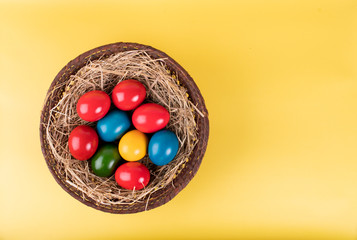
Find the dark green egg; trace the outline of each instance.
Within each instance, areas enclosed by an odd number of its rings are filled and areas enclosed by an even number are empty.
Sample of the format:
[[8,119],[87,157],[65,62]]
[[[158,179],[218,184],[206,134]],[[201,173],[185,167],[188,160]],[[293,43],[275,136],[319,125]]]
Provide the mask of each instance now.
[[114,174],[114,173],[118,166],[121,159],[120,155],[119,154],[117,146],[116,146],[112,144],[107,144],[103,146],[97,151],[97,152],[91,159],[91,166],[93,171],[95,175],[102,177],[109,177]]

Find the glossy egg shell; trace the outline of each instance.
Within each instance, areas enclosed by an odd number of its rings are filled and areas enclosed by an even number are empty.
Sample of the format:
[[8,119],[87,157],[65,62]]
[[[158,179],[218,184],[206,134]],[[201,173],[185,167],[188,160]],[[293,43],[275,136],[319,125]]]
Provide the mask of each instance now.
[[93,171],[95,175],[102,177],[109,177],[114,174],[121,159],[121,158],[118,152],[116,145],[112,144],[107,144],[103,146],[97,151],[97,152],[91,159],[91,163],[92,171]]
[[132,79],[128,79],[121,82],[114,87],[112,94],[112,99],[115,106],[121,110],[127,111],[132,110],[139,106],[144,100],[146,96],[146,89],[144,85],[137,80]]
[[148,103],[140,106],[135,110],[132,116],[132,121],[135,128],[142,132],[147,133],[152,133],[162,129],[168,124],[170,118],[170,114],[169,113],[163,106],[153,103]]
[[130,118],[126,112],[117,109],[113,109],[115,110],[110,111],[107,115],[98,121],[97,126],[97,131],[99,136],[103,141],[108,142],[112,142],[119,139],[125,132],[127,132],[131,125],[131,123]]
[[122,158],[128,161],[137,161],[141,159],[146,155],[147,151],[148,144],[148,140],[147,136],[143,133],[137,130],[132,130],[128,132],[120,139],[118,147],[119,151],[119,152]]
[[98,136],[95,130],[92,128],[88,126],[84,125],[80,125],[73,129],[69,136],[68,143],[69,149],[72,156],[78,160],[87,160],[92,157],[95,152],[96,152],[98,145]]
[[90,121],[91,122],[96,121],[102,118],[106,115],[109,110],[111,103],[110,97],[103,91],[97,90],[92,91],[88,92],[81,96],[77,103],[76,109],[79,116],[81,118],[86,121]]
[[162,130],[157,132],[151,137],[148,148],[148,152],[150,160],[155,164],[159,166],[165,165],[172,161],[176,155],[179,148],[179,142],[177,136],[172,131],[166,130]]
[[139,190],[145,187],[149,183],[150,179],[150,173],[146,166],[141,163],[137,162],[127,162],[118,167],[118,168],[115,173],[115,179],[119,186],[129,190]]

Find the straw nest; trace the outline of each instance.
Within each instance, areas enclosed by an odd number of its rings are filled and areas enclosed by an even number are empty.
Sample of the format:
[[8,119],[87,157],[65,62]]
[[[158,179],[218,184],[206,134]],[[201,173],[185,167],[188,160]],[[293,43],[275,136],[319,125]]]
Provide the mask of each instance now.
[[[197,136],[197,126],[194,115],[203,115],[190,100],[186,89],[181,85],[176,75],[172,75],[166,68],[163,59],[152,59],[145,50],[132,50],[114,54],[106,58],[90,61],[61,85],[55,87],[66,89],[58,102],[49,112],[48,122],[45,123],[46,137],[49,147],[57,163],[57,171],[64,176],[67,183],[81,192],[83,197],[90,197],[99,204],[108,205],[131,204],[138,202],[148,202],[151,194],[165,187],[170,184],[174,184],[175,177],[181,171],[198,141]],[[159,167],[151,163],[147,156],[139,161],[147,166],[151,174],[151,179],[149,183],[144,189],[135,191],[126,190],[118,186],[113,176],[108,178],[101,178],[92,173],[89,161],[78,161],[71,156],[68,146],[68,137],[73,128],[79,125],[88,125],[94,128],[96,123],[90,123],[80,119],[76,111],[76,104],[79,98],[85,93],[92,90],[102,90],[110,94],[114,86],[125,79],[136,79],[143,83],[147,90],[147,101],[157,103],[165,107],[170,112],[170,121],[167,128],[175,132],[179,140],[180,146],[175,159],[167,165]],[[49,92],[46,101],[51,96]]]

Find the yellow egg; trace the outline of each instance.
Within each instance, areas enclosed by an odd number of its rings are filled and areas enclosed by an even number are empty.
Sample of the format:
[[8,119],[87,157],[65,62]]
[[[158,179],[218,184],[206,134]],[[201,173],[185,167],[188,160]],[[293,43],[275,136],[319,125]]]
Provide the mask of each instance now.
[[119,152],[122,158],[128,161],[137,161],[141,159],[146,155],[148,144],[148,140],[147,136],[143,133],[137,130],[133,130],[128,132],[123,136],[119,142],[119,147],[118,145]]

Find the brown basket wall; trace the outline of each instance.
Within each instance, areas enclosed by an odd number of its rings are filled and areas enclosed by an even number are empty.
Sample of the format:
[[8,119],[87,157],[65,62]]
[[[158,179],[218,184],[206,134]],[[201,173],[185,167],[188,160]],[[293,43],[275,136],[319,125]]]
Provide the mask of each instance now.
[[[76,199],[89,206],[102,211],[121,214],[128,213],[134,213],[152,209],[162,205],[169,201],[179,193],[189,182],[194,176],[198,170],[205,152],[207,145],[209,133],[209,125],[208,114],[204,100],[196,84],[187,72],[176,62],[166,54],[154,48],[141,44],[120,42],[99,47],[84,53],[68,63],[57,75],[53,81],[48,91],[49,97],[45,103],[41,114],[40,131],[40,138],[42,151],[47,164],[50,171],[59,185],[68,193]],[[153,59],[163,58],[167,67],[171,72],[176,74],[182,85],[186,88],[191,100],[204,115],[203,117],[196,113],[196,118],[198,133],[198,142],[184,167],[174,180],[174,187],[172,183],[166,187],[155,192],[151,195],[148,203],[139,202],[132,204],[107,206],[99,204],[88,196],[82,197],[82,192],[66,183],[65,176],[60,174],[57,170],[57,162],[52,153],[48,145],[46,138],[46,132],[45,123],[48,123],[49,112],[59,101],[64,91],[64,87],[58,88],[61,84],[68,81],[70,76],[74,74],[91,60],[108,57],[113,54],[130,50],[145,50]]]

